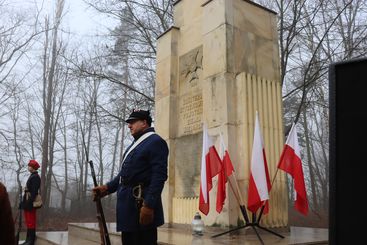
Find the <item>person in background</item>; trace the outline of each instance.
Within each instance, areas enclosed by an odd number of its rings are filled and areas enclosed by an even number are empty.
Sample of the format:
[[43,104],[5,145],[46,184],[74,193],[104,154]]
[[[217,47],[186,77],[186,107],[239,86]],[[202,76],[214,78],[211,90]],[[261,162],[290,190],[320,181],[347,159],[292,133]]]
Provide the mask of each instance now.
[[40,176],[38,174],[37,170],[40,166],[37,161],[32,159],[28,164],[28,171],[31,173],[26,183],[26,186],[24,192],[22,204],[22,209],[24,210],[24,214],[27,231],[26,241],[21,245],[34,245],[36,237],[36,210],[33,206],[33,202],[35,199],[39,191],[41,182]]
[[117,202],[116,206],[117,214],[117,231],[121,231],[123,245],[157,245],[157,227],[164,224],[163,210],[161,196],[162,190],[167,177],[167,171],[168,147],[166,142],[157,134],[151,126],[152,120],[149,111],[141,110],[134,110],[126,121],[131,134],[134,138],[133,143],[126,150],[122,162],[122,166],[118,175],[112,180],[106,184],[93,188],[94,200],[96,195],[102,197],[112,193],[117,192]]
[[11,207],[7,190],[3,183],[0,182],[0,244],[3,245],[14,245],[15,243],[15,230]]

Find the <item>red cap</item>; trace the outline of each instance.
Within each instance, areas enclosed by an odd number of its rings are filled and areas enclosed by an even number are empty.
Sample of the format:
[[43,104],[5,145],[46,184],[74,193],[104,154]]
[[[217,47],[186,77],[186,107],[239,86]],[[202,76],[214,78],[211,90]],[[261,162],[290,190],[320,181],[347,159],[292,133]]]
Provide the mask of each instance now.
[[29,161],[28,166],[32,166],[31,167],[36,170],[40,167],[39,163],[35,160],[34,161],[33,159]]

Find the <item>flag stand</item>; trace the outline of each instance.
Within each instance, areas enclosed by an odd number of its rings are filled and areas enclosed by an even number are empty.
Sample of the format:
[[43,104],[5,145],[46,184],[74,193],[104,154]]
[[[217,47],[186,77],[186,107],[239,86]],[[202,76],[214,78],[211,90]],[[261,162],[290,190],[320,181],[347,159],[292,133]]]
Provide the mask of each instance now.
[[[244,202],[238,187],[237,181],[234,174],[234,170],[230,158],[227,163],[232,167],[228,168],[233,170],[226,173],[228,182],[229,182],[230,186],[240,208],[241,213],[245,221],[245,225],[240,226],[230,230],[217,234],[210,236],[213,238],[238,230],[243,229],[250,227],[253,229],[261,244],[265,244],[261,237],[257,229],[257,228],[263,230],[283,239],[286,238],[280,234],[273,231],[260,225],[260,220],[264,210],[267,201],[264,202],[261,208],[258,220],[256,216],[256,212],[252,214],[252,222],[250,222]],[[258,114],[256,111],[256,123],[259,124],[258,119]],[[223,149],[224,144],[222,139],[222,135],[220,135]],[[275,177],[274,176],[271,186],[274,182]],[[259,142],[262,142],[261,138]],[[226,160],[223,160],[222,162],[222,163]],[[275,176],[278,173],[276,172]],[[264,164],[266,164],[266,160],[265,162]],[[256,132],[256,125],[255,130]],[[255,135],[254,140],[255,142]],[[229,154],[228,157],[229,159]]]
[[265,205],[262,208],[260,214],[259,219],[256,219],[256,215],[254,212],[252,215],[252,222],[250,222],[248,217],[246,209],[244,205],[240,205],[240,209],[243,216],[245,220],[245,225],[241,226],[235,228],[212,236],[212,238],[213,238],[232,232],[241,229],[245,229],[249,227],[251,227],[254,231],[261,243],[261,244],[265,244],[264,243],[261,237],[256,228],[261,229],[279,237],[283,239],[285,237],[281,235],[280,234],[273,231],[264,227],[259,224],[261,216],[263,212]]

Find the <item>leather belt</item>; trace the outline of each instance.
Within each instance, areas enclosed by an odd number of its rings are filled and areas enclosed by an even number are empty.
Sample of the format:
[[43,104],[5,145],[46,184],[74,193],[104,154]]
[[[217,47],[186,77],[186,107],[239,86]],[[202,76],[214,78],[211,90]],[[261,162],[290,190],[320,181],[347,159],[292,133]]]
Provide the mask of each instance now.
[[131,187],[133,188],[139,185],[141,186],[142,189],[145,185],[146,186],[145,184],[141,182],[139,183],[130,183],[125,179],[120,176],[119,184],[126,187]]

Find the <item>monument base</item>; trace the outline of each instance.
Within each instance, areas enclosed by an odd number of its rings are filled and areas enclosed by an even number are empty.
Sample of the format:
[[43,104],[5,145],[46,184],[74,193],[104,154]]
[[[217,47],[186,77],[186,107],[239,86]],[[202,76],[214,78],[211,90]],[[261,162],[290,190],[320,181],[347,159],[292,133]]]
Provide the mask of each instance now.
[[[205,227],[204,235],[200,236],[192,236],[191,225],[175,224],[166,224],[158,228],[158,244],[163,245],[177,245],[200,244],[204,245],[225,244],[259,244],[259,240],[254,232],[250,230],[240,230],[231,234],[224,235],[216,238],[212,238],[213,235],[224,231],[227,229],[216,227]],[[37,236],[36,245],[47,245],[51,244],[58,245],[87,245],[100,244],[98,225],[97,223],[70,223],[68,227],[68,231],[52,232],[37,232]],[[328,244],[328,229],[311,228],[303,227],[290,227],[290,232],[283,228],[273,229],[283,235],[284,239],[275,236],[266,232],[259,231],[265,244],[324,244]],[[112,245],[121,245],[121,240],[120,233],[114,231],[116,227],[115,223],[108,223],[108,227]]]

